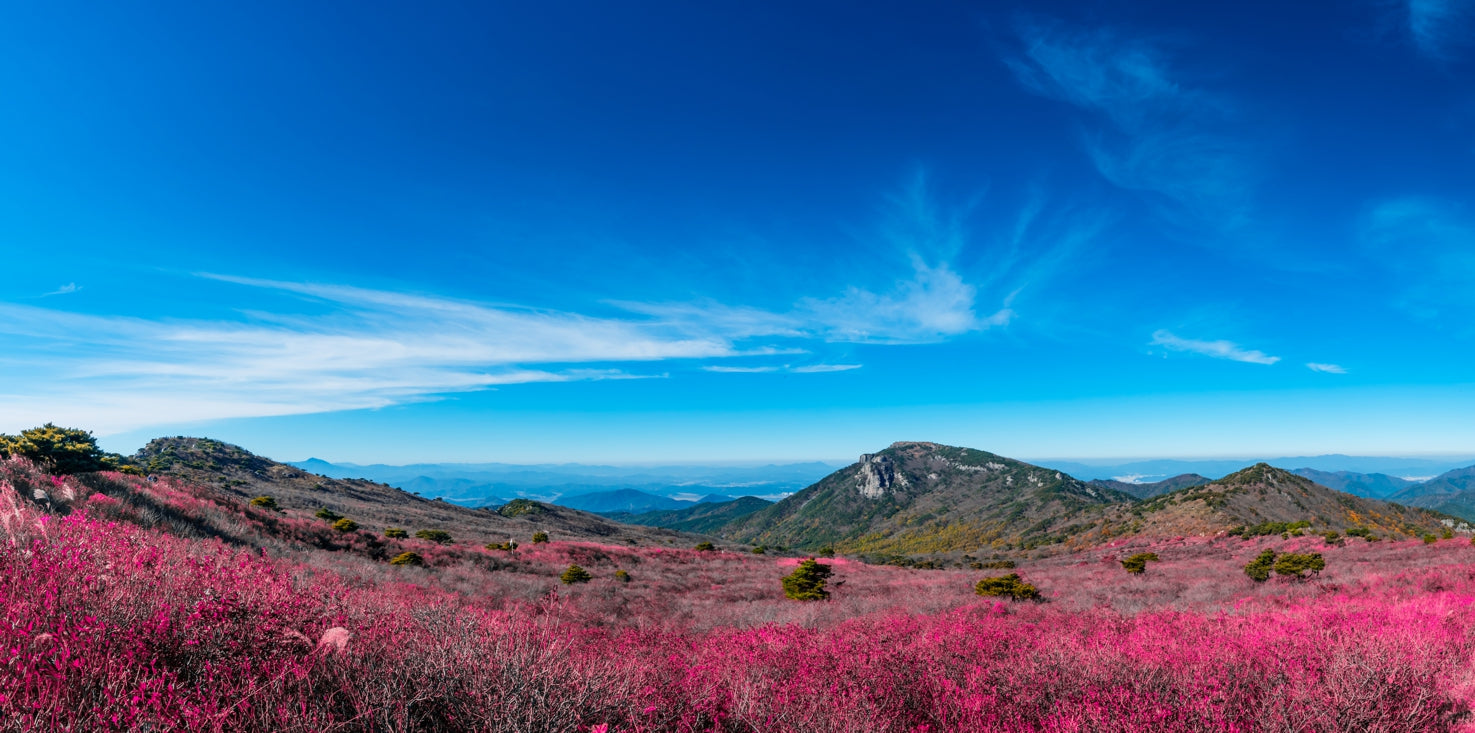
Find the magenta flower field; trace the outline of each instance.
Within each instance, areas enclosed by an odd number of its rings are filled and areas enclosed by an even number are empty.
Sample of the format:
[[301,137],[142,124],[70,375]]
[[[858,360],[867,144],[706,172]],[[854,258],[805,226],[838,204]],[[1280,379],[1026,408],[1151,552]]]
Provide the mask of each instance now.
[[[974,596],[972,585],[991,571],[906,570],[834,559],[830,601],[802,603],[784,599],[779,580],[798,560],[738,553],[551,542],[504,551],[403,539],[392,549],[422,553],[425,567],[396,567],[359,550],[351,537],[324,549],[309,521],[279,517],[165,480],[154,484],[114,473],[83,481],[46,476],[22,459],[9,459],[0,475],[0,730],[465,731],[1420,731],[1473,730],[1469,712],[1475,692],[1475,549],[1468,539],[1326,545],[1322,539],[1170,539],[1022,563],[1016,571],[1042,591],[1042,603],[1001,601]],[[1253,583],[1240,568],[1265,547],[1322,551],[1328,569],[1312,580]],[[1127,575],[1117,560],[1148,546],[1162,557],[1141,576]],[[565,587],[557,577],[572,562],[589,570],[592,582]]]

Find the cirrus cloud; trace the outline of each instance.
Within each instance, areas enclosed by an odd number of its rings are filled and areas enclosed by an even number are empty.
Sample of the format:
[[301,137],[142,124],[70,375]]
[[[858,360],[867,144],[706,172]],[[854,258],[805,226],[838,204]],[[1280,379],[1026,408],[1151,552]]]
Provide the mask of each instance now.
[[1166,330],[1157,330],[1154,334],[1150,345],[1161,346],[1171,351],[1194,353],[1213,358],[1264,365],[1272,365],[1280,361],[1281,357],[1268,355],[1258,350],[1246,349],[1233,342],[1226,340],[1203,340],[1182,338]]

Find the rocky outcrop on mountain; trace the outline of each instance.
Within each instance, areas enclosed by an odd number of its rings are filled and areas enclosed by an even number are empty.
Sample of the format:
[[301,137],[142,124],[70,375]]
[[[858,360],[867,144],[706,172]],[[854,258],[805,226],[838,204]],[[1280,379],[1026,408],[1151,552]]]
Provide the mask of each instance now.
[[1019,547],[1058,543],[1096,526],[1109,506],[1132,503],[1132,496],[1109,488],[1092,486],[1060,472],[981,451],[922,442],[900,442],[878,453],[862,455],[858,462],[767,508],[738,519],[717,531],[735,541],[802,548],[833,546],[836,550],[860,553],[933,553],[982,547]]

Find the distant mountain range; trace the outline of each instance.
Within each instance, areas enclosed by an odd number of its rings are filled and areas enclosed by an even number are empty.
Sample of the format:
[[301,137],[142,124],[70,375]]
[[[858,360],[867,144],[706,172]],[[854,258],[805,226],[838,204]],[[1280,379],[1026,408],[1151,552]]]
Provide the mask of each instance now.
[[[756,496],[777,499],[800,490],[833,471],[841,464],[814,462],[752,466],[690,465],[610,466],[575,464],[520,465],[496,463],[381,465],[335,463],[313,458],[289,464],[306,471],[336,478],[362,478],[383,483],[428,497],[470,506],[495,506],[514,498],[526,498],[580,508],[596,505],[598,500],[580,501],[573,498],[623,490],[694,503],[707,496]],[[625,510],[645,511],[677,507],[649,504],[643,508],[632,506]]]
[[1412,486],[1416,486],[1419,482],[1381,473],[1360,473],[1349,471],[1328,472],[1309,468],[1298,468],[1294,473],[1324,486],[1360,496],[1374,498],[1387,499]]
[[1127,493],[1139,499],[1144,499],[1190,487],[1210,483],[1211,479],[1198,474],[1183,474],[1152,483],[1132,483],[1114,480],[1091,480],[1089,484]]
[[620,513],[638,513],[660,511],[680,510],[702,504],[729,502],[733,500],[732,496],[716,495],[709,495],[701,497],[694,501],[674,499],[632,489],[620,489],[612,491],[600,492],[565,497],[553,503],[563,506],[601,514]]

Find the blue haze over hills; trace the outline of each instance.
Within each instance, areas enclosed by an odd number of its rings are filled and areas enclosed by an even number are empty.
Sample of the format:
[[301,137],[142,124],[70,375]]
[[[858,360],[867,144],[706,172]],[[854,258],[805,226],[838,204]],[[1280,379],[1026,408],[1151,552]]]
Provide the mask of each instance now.
[[[599,513],[637,513],[678,509],[704,502],[722,502],[748,495],[773,501],[795,493],[848,464],[839,461],[755,466],[665,465],[657,466],[466,464],[363,465],[308,459],[290,465],[336,478],[368,478],[423,495],[472,506],[496,506],[515,498],[528,498]],[[1460,471],[1475,463],[1475,458],[1451,459],[1329,455],[1262,459],[1148,460],[1119,464],[1092,464],[1071,461],[1039,460],[1031,462],[1086,480],[1114,480],[1132,484],[1147,484],[1185,474],[1197,474],[1212,480],[1260,462],[1289,470],[1331,488],[1369,498],[1414,500],[1424,482],[1450,472],[1456,483],[1430,481],[1444,492],[1463,491],[1470,482]]]

